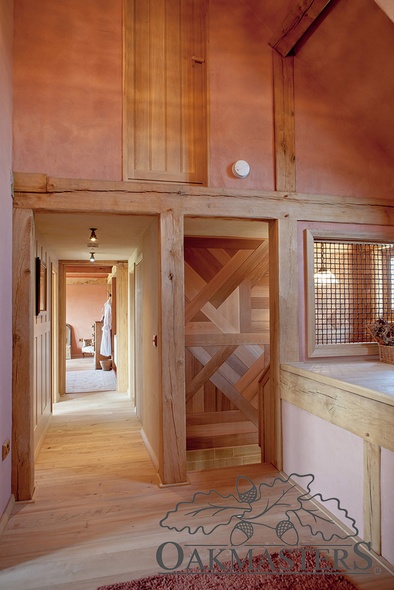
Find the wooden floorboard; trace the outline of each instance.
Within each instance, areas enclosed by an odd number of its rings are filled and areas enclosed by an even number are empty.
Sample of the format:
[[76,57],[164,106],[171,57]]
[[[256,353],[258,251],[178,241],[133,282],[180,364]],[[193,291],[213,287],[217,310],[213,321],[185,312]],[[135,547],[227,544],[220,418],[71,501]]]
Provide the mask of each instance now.
[[[159,487],[159,480],[140,436],[140,424],[126,395],[115,392],[66,395],[55,407],[55,413],[37,461],[35,498],[29,503],[17,503],[7,527],[0,540],[0,588],[6,590],[95,590],[98,586],[140,577],[160,571],[155,553],[162,543],[173,541],[184,547],[189,544],[210,543],[214,546],[228,542],[228,530],[222,530],[209,538],[200,532],[191,535],[186,531],[179,532],[161,527],[160,520],[180,502],[191,502],[194,492],[208,492],[213,489],[223,496],[235,493],[235,483],[238,475],[248,476],[254,482],[271,482],[278,473],[269,465],[247,465],[215,470],[189,473],[190,485],[175,487]],[[393,588],[393,575],[383,572],[378,576],[359,576],[357,583],[360,590],[388,590]]]

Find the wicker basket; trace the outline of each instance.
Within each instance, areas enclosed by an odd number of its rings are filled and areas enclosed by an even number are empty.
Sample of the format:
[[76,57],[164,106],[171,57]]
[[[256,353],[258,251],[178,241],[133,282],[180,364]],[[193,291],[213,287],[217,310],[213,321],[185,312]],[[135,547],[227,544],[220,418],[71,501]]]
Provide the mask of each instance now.
[[105,360],[101,360],[100,363],[102,370],[106,371],[110,371],[112,367],[112,361],[111,359],[107,359]]
[[[386,363],[390,364],[394,364],[394,346],[390,346],[382,343],[384,342],[379,338],[376,337],[373,333],[373,329],[375,326],[375,324],[367,324],[367,328],[374,340],[378,344],[379,356],[379,360]],[[389,325],[394,326],[394,323]]]
[[394,346],[392,346],[382,345],[378,343],[379,353],[379,360],[386,363],[393,364],[394,364]]

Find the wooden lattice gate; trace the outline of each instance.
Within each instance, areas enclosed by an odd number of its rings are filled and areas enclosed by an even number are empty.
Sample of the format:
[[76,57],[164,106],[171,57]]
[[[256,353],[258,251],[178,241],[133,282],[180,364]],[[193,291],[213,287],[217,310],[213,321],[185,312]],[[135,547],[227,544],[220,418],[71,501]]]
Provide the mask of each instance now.
[[268,270],[269,266],[268,239],[198,238],[185,238],[185,299],[187,444],[187,450],[256,444],[259,440],[258,382],[269,362],[269,323]]

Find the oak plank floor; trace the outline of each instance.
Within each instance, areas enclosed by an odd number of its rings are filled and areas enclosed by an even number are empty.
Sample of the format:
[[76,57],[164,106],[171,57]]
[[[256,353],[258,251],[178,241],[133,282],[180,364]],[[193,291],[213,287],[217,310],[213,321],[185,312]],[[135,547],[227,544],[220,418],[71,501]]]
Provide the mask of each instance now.
[[[216,490],[223,495],[234,494],[237,475],[247,476],[254,481],[272,481],[278,473],[269,465],[252,465],[189,473],[190,485],[174,487],[159,487],[159,480],[140,436],[140,424],[126,395],[111,391],[107,392],[66,395],[55,407],[55,413],[36,463],[36,490],[31,503],[18,503],[0,541],[0,590],[96,590],[98,586],[144,576],[160,571],[155,553],[162,543],[173,541],[185,548],[191,542],[191,536],[186,530],[180,533],[160,527],[160,520],[181,501],[189,502],[195,492]],[[393,576],[378,564],[383,572],[378,576],[359,576],[356,581],[360,590],[388,590],[393,588]],[[228,542],[227,533],[219,532],[214,537],[215,545]],[[202,533],[198,531],[192,538],[194,544],[208,542]]]

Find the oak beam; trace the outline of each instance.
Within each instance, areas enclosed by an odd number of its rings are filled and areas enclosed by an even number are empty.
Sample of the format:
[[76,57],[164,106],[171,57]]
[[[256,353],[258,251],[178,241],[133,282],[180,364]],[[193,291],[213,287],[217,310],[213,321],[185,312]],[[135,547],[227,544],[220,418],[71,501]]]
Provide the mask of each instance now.
[[59,336],[58,351],[58,364],[59,380],[58,378],[59,395],[62,396],[66,394],[66,266],[63,262],[59,262],[58,273],[58,293],[59,297],[58,318],[58,332]]
[[128,327],[128,311],[129,307],[128,302],[128,262],[124,263],[118,263],[116,266],[116,315],[113,329],[116,328],[117,344],[117,357],[116,361],[117,373],[117,390],[120,392],[128,392],[129,384],[129,357],[128,344],[129,340]]
[[183,233],[184,221],[182,216],[169,209],[160,215],[160,250],[161,328],[160,341],[162,388],[162,438],[161,455],[159,463],[159,474],[163,485],[187,483],[186,464],[186,415],[185,392],[184,297],[183,245],[184,237]]
[[270,412],[276,418],[270,430],[273,443],[271,461],[278,469],[282,469],[282,424],[280,392],[281,386],[280,365],[287,360],[299,361],[298,312],[298,266],[297,243],[297,224],[289,219],[270,223],[269,241],[270,245],[270,327],[271,341],[270,352],[271,356],[270,365],[270,385],[266,390],[266,394],[271,396],[271,400],[265,399],[265,403],[270,407]]
[[12,433],[12,491],[17,501],[26,501],[32,498],[34,490],[34,443],[33,410],[34,371],[33,360],[35,284],[35,263],[34,219],[32,210],[15,210],[13,220],[13,356],[12,367],[13,379],[12,420],[13,424]]
[[47,175],[40,173],[19,173],[15,172],[13,177],[14,179],[14,191],[21,192],[28,192],[47,193]]
[[363,538],[366,543],[370,542],[372,550],[381,555],[381,450],[380,446],[364,439],[364,534]]
[[285,58],[291,52],[309,28],[316,20],[330,2],[332,0],[297,0],[293,5],[291,10],[282,23],[280,27],[275,33],[269,41],[269,45]]
[[14,208],[32,209],[37,212],[99,213],[157,215],[169,209],[184,215],[203,215],[211,218],[218,217],[249,219],[301,219],[305,221],[320,221],[377,225],[394,225],[394,206],[390,201],[380,199],[366,200],[361,198],[303,194],[281,192],[220,190],[208,188],[202,189],[182,187],[187,191],[181,194],[174,189],[161,192],[150,184],[145,193],[107,191],[73,191],[55,194],[15,193]]
[[274,146],[275,168],[275,188],[279,191],[286,191],[295,192],[296,188],[295,141],[295,111],[294,88],[294,58],[291,56],[285,58],[275,51],[272,52],[273,66],[274,121]]

